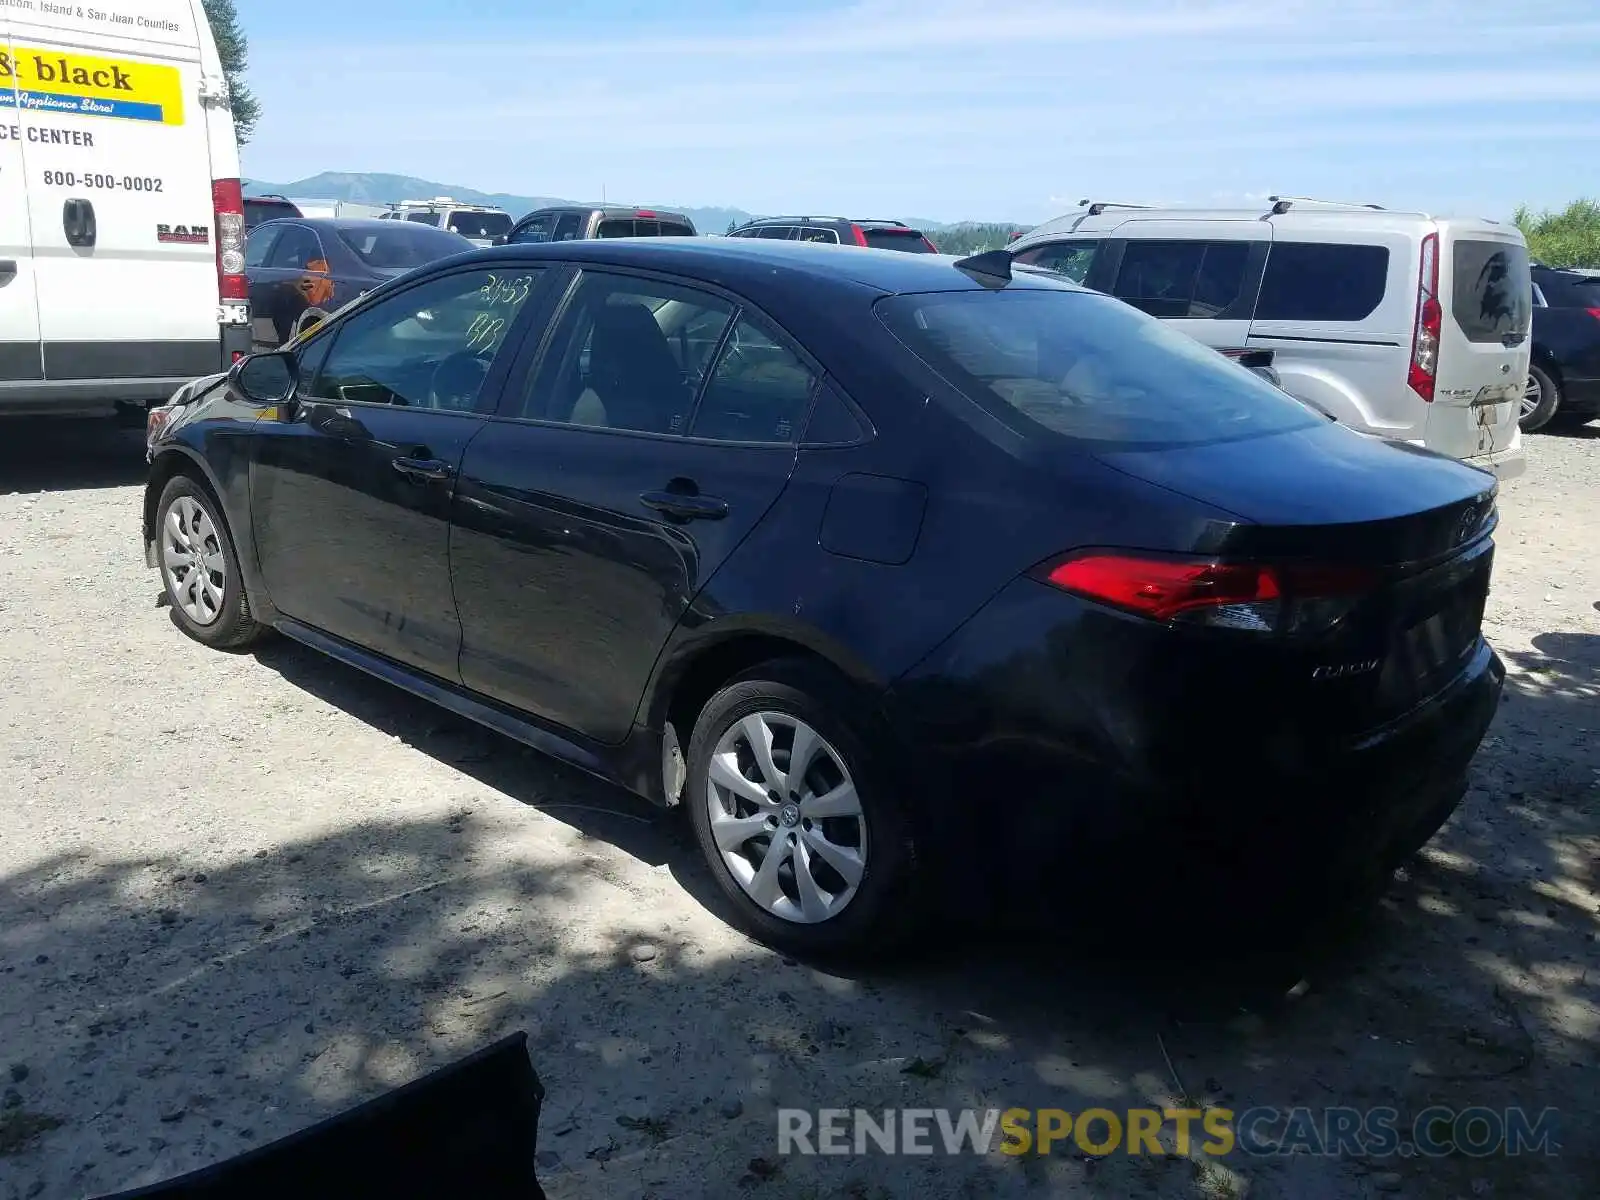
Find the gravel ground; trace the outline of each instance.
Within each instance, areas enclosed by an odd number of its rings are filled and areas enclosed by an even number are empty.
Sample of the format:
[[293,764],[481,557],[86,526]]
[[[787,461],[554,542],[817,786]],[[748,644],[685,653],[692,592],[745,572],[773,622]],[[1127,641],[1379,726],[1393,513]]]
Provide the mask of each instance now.
[[[1600,702],[1600,427],[1530,439],[1530,473],[1506,487],[1489,633],[1511,670],[1509,698],[1476,764],[1470,800],[1359,930],[1309,956],[1298,996],[1266,1003],[1228,937],[1226,916],[1196,911],[1128,930],[1132,953],[1117,962],[1041,937],[968,940],[934,961],[840,977],[783,960],[730,931],[671,818],[281,639],[239,657],[209,652],[176,632],[137,546],[142,464],[137,437],[100,426],[10,424],[0,460],[0,1199],[57,1200],[147,1183],[257,1146],[522,1028],[549,1094],[540,1127],[541,1175],[553,1197],[1151,1196],[1156,1197],[1571,1197],[1600,1194],[1600,1156],[1585,1117],[1600,1110]],[[1559,1157],[1433,1159],[1093,1157],[917,1159],[777,1157],[774,1107],[1172,1106],[1180,1093],[1217,1105],[1393,1105],[1409,1115],[1432,1103],[1561,1109]],[[1218,947],[1200,975],[1164,971],[1164,948],[1203,939]]]

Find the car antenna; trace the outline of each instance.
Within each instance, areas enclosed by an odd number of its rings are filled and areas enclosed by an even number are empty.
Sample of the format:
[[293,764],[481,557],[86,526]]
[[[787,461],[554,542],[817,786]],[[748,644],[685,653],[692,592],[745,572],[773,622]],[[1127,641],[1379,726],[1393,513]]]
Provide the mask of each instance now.
[[996,249],[963,258],[952,264],[957,268],[983,286],[994,290],[1003,289],[1012,279],[1012,268],[1013,256],[1006,249]]

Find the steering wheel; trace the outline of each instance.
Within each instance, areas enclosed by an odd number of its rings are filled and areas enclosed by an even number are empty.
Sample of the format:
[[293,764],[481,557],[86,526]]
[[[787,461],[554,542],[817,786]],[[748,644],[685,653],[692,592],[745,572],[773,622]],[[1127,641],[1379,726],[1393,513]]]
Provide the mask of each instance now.
[[473,351],[461,351],[450,354],[439,362],[432,373],[428,394],[429,407],[438,410],[469,411],[475,407],[489,370],[489,359]]

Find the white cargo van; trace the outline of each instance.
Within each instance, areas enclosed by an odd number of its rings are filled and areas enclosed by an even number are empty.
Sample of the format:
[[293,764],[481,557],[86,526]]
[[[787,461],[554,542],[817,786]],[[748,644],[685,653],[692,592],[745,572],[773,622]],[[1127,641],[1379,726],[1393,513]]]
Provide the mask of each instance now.
[[1055,270],[1170,322],[1198,340],[1225,352],[1272,351],[1271,365],[1284,390],[1355,429],[1444,453],[1509,479],[1526,466],[1518,420],[1530,358],[1531,280],[1526,242],[1515,226],[1303,198],[1273,197],[1263,209],[1202,211],[1086,201],[1082,210],[1036,228],[1007,246],[1017,262]]
[[96,413],[163,400],[192,377],[216,371],[250,345],[238,152],[220,60],[200,0],[99,0],[92,6],[37,0],[3,0],[0,4],[0,413]]

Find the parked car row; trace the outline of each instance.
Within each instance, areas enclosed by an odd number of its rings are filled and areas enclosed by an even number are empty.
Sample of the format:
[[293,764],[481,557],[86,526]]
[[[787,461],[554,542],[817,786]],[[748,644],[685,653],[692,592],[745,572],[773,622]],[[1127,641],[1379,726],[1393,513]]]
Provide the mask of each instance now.
[[[589,238],[504,245],[427,264],[385,281],[276,351],[249,356],[152,415],[143,538],[181,629],[204,644],[234,649],[270,628],[668,806],[685,809],[708,867],[749,931],[798,953],[858,951],[896,941],[931,913],[993,892],[1033,861],[1058,878],[1080,878],[1097,863],[1140,874],[1172,846],[1258,888],[1256,905],[1299,914],[1361,894],[1443,823],[1463,795],[1466,768],[1497,706],[1504,670],[1480,630],[1493,553],[1495,479],[1449,458],[1349,430],[1144,311],[1000,251],[967,258],[845,250],[798,238]],[[1490,231],[1435,226],[1436,294],[1450,295]],[[1150,273],[1139,300],[1216,295],[1218,272],[1200,266],[1207,288]],[[1250,768],[1218,772],[1217,755],[1235,748]],[[1459,386],[1438,357],[1439,387]]]

